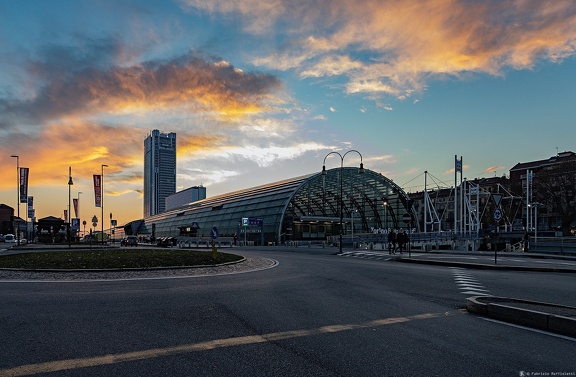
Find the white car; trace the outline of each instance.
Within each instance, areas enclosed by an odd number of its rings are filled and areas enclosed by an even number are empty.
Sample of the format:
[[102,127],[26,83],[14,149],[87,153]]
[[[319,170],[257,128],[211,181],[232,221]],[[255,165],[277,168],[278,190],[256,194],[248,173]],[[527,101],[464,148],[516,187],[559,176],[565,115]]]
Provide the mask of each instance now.
[[22,237],[19,241],[14,234],[8,234],[4,236],[4,240],[6,244],[7,243],[18,244],[18,240],[20,245],[25,245],[27,242],[27,240],[23,238]]

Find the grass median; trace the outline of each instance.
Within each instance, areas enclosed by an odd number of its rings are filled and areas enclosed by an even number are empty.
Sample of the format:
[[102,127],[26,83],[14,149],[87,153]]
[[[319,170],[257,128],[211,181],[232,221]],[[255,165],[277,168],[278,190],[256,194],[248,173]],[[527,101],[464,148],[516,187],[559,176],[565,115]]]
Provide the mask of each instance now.
[[143,249],[136,248],[132,249],[100,250],[69,250],[38,252],[7,255],[0,257],[0,268],[29,269],[33,270],[44,269],[72,269],[76,270],[87,269],[117,269],[140,268],[176,267],[195,266],[207,266],[239,261],[244,258],[238,255],[218,252],[217,259],[212,258],[212,251],[197,251],[174,249]]

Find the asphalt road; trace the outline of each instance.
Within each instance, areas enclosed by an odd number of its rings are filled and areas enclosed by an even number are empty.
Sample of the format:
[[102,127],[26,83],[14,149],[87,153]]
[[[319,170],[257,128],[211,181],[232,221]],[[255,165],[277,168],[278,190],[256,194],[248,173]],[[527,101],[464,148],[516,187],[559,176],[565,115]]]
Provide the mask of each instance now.
[[311,251],[289,252],[272,248],[268,251],[233,250],[240,253],[263,256],[277,260],[279,264],[271,269],[233,275],[168,279],[79,282],[0,282],[0,376],[369,376],[519,376],[539,373],[576,375],[576,339],[554,335],[486,319],[465,312],[465,299],[475,292],[569,305],[576,303],[576,281],[573,274],[559,273],[477,270],[454,267],[410,264],[389,260],[373,260],[315,253]]

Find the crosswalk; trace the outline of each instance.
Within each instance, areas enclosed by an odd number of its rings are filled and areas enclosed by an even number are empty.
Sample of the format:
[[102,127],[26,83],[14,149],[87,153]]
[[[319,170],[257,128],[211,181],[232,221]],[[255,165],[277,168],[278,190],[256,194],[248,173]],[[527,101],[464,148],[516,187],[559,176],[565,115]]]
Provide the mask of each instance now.
[[352,257],[357,258],[375,260],[390,260],[394,259],[394,256],[387,254],[380,253],[376,252],[364,251],[347,251],[337,255],[339,256],[348,258]]
[[469,270],[463,268],[457,267],[450,267],[455,281],[458,286],[460,293],[467,295],[472,295],[476,296],[485,295],[490,295],[490,293],[472,274]]

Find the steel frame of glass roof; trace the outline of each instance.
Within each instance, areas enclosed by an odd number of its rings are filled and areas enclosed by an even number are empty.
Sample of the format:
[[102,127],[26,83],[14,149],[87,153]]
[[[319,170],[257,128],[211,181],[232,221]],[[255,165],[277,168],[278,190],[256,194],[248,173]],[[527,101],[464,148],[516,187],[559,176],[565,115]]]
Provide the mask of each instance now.
[[[295,240],[300,236],[292,231],[297,224],[327,224],[328,233],[321,232],[317,233],[319,238],[338,234],[340,230],[339,219],[342,204],[343,228],[349,227],[354,220],[354,233],[370,232],[374,228],[398,228],[407,226],[402,222],[402,217],[411,206],[408,197],[401,188],[392,181],[381,174],[365,169],[363,174],[358,174],[358,168],[345,167],[329,169],[324,176],[320,172],[212,197],[152,216],[145,218],[138,227],[137,234],[147,234],[157,237],[181,235],[183,231],[193,229],[193,235],[199,237],[210,237],[210,230],[215,226],[219,229],[219,237],[231,237],[248,228],[247,240],[281,243],[287,240]],[[241,218],[253,218],[262,219],[264,225],[259,229],[241,227]],[[128,235],[131,231],[126,225],[125,230]],[[342,188],[342,200],[340,200],[340,188]]]

